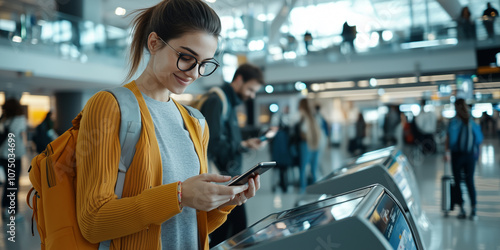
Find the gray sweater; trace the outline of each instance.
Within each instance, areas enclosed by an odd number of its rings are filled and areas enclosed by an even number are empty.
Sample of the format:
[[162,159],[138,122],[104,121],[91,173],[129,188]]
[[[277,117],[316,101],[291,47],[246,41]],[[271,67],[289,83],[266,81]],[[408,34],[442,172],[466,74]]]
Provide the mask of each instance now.
[[[156,137],[158,142],[161,155],[163,170],[163,184],[174,183],[172,182],[183,181],[200,173],[200,163],[188,131],[185,127],[180,112],[173,101],[163,102],[155,100],[143,94],[154,124]],[[162,249],[198,249],[198,235],[196,215],[196,210],[189,207],[184,207],[181,213],[164,222],[161,227],[161,233]]]

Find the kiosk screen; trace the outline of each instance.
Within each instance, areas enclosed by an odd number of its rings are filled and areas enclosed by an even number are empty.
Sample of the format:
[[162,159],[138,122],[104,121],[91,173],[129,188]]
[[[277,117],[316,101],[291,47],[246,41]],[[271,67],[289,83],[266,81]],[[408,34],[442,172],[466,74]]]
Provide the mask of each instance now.
[[417,249],[414,237],[405,216],[402,213],[400,209],[392,198],[386,194],[380,199],[380,201],[369,217],[369,219],[377,228],[389,242],[393,249]]
[[251,246],[265,240],[284,237],[305,231],[311,228],[318,227],[316,226],[327,224],[333,221],[342,219],[351,215],[362,199],[361,197],[318,209],[314,211],[310,211],[285,218],[274,222],[239,243],[238,248]]

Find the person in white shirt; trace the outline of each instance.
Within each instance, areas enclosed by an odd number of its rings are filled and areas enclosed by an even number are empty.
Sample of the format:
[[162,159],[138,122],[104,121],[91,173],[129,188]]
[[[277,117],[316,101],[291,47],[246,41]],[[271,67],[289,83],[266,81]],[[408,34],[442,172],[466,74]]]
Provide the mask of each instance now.
[[415,123],[418,131],[417,139],[417,143],[421,145],[424,153],[432,153],[436,152],[436,145],[435,141],[434,136],[436,132],[437,124],[437,117],[433,110],[426,108],[426,101],[422,98],[421,105],[421,111],[419,115],[415,119]]

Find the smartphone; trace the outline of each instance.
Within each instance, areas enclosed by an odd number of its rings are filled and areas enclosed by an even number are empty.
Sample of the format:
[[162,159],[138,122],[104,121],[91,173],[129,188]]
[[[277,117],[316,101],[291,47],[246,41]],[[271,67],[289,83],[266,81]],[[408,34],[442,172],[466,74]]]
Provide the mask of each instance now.
[[246,172],[234,179],[227,184],[229,186],[243,185],[247,183],[249,179],[257,174],[262,174],[273,167],[276,166],[276,161],[271,161],[273,162],[261,162],[256,165],[250,169]]

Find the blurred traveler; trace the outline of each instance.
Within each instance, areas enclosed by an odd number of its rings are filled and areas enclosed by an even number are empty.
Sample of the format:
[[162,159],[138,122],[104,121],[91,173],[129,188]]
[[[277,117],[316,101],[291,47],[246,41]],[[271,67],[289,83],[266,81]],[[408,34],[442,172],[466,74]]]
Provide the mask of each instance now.
[[321,113],[321,106],[319,105],[315,105],[315,111],[314,115],[317,121],[320,126],[324,136],[327,138],[328,138],[329,134],[329,127],[330,127],[327,121]]
[[2,116],[0,119],[0,132],[3,136],[0,146],[0,166],[2,166],[6,178],[10,178],[4,184],[3,189],[2,204],[1,202],[2,212],[2,218],[8,218],[11,216],[15,216],[17,220],[24,218],[20,215],[17,216],[18,206],[11,207],[8,205],[12,202],[11,198],[13,198],[14,204],[19,204],[18,199],[18,192],[15,192],[14,197],[9,197],[9,194],[14,190],[18,190],[20,177],[22,172],[21,163],[21,157],[26,154],[27,132],[27,120],[20,102],[16,99],[7,99],[2,107]]
[[445,161],[449,161],[451,155],[451,161],[452,171],[456,188],[452,188],[453,192],[453,196],[452,200],[456,200],[460,208],[458,218],[462,219],[466,218],[466,213],[464,207],[464,203],[460,186],[462,179],[462,171],[465,175],[465,182],[467,187],[471,205],[470,219],[474,220],[477,219],[476,208],[477,201],[476,196],[476,191],[474,181],[474,175],[476,162],[476,158],[479,153],[479,146],[482,142],[483,138],[480,127],[474,122],[470,114],[469,108],[464,99],[458,99],[455,103],[456,116],[450,120],[448,127],[445,149],[446,150]]
[[343,29],[341,35],[343,39],[343,43],[349,45],[349,51],[354,52],[355,52],[354,41],[356,38],[357,31],[356,30],[356,26],[350,26],[346,20],[343,25]]
[[35,144],[37,153],[41,153],[51,141],[55,140],[58,136],[55,130],[54,129],[53,112],[49,111],[44,119],[35,129],[32,139]]
[[[260,68],[254,65],[248,64],[243,64],[238,67],[230,84],[225,83],[220,87],[222,93],[212,92],[204,102],[200,110],[205,117],[210,129],[210,139],[208,147],[208,156],[214,163],[221,174],[234,176],[242,174],[242,154],[250,149],[257,149],[266,144],[258,138],[242,139],[242,134],[238,122],[236,108],[245,101],[255,98],[256,94],[264,83],[263,74]],[[232,210],[234,211],[227,217],[227,222],[211,234],[210,247],[214,246],[239,232],[247,227],[246,215],[244,206],[240,206]]]
[[306,172],[306,168],[309,164],[311,172],[312,183],[316,182],[319,153],[319,148],[321,140],[321,128],[314,116],[314,114],[308,100],[304,98],[299,101],[300,123],[299,121],[300,129],[300,139],[301,137],[300,146],[300,193],[304,193],[308,180]]
[[494,112],[494,120],[496,132],[496,134],[500,139],[500,111],[496,110]]
[[304,39],[305,47],[308,54],[311,44],[312,46],[312,41],[313,39],[312,34],[308,31],[306,31],[304,35]]
[[[288,190],[289,181],[287,171],[292,168],[296,163],[295,161],[298,157],[298,150],[295,149],[296,145],[293,144],[293,126],[290,115],[289,106],[285,106],[282,111],[275,113],[271,119],[271,127],[278,129],[276,134],[270,143],[271,160],[277,162],[277,166],[275,167],[275,171],[279,171],[279,178],[278,185],[285,194]],[[272,187],[273,193],[275,190],[275,186]]]
[[286,36],[286,43],[284,51],[287,52],[296,52],[298,45],[297,40],[293,34],[289,33]]
[[358,118],[356,122],[356,147],[360,154],[364,153],[366,150],[366,148],[364,144],[363,145],[363,141],[366,136],[366,123],[364,118],[361,112],[358,114]]
[[187,87],[200,77],[209,75],[217,69],[218,63],[214,58],[222,25],[218,16],[203,0],[165,0],[151,7],[139,10],[133,20],[129,78],[136,74],[145,52],[150,55],[144,70],[137,79],[125,85],[138,99],[142,120],[142,126],[133,161],[126,175],[122,199],[116,199],[115,186],[120,158],[120,143],[118,134],[120,123],[120,112],[115,98],[109,92],[101,91],[90,98],[82,112],[77,143],[77,152],[84,152],[76,158],[77,170],[76,203],[78,223],[84,238],[93,243],[111,240],[111,249],[208,249],[208,234],[224,223],[228,214],[237,205],[241,205],[254,196],[260,185],[259,177],[252,178],[247,185],[232,187],[216,184],[229,181],[231,177],[207,173],[207,160],[205,154],[209,138],[207,126],[200,125],[198,119],[191,116],[188,110],[171,98],[171,94],[182,94]]
[[457,34],[458,39],[467,40],[476,39],[476,30],[475,23],[473,19],[471,19],[471,14],[469,8],[466,6],[462,8],[460,16],[457,20],[458,31]]
[[397,137],[396,130],[397,126],[399,126],[401,122],[400,119],[401,119],[400,114],[398,107],[399,106],[393,105],[389,105],[389,110],[384,119],[383,129],[384,135],[384,144],[387,145],[393,145],[397,143]]
[[493,135],[494,127],[495,124],[494,123],[493,117],[489,115],[488,114],[486,111],[484,111],[481,116],[480,121],[480,125],[482,129],[483,135],[487,136],[492,135]]
[[426,109],[426,102],[423,98],[421,101],[421,110],[418,116],[415,117],[415,123],[417,130],[416,142],[421,148],[423,153],[427,154],[428,153],[436,153],[436,144],[434,136],[435,136],[437,127],[437,117],[433,109]]
[[493,39],[495,34],[494,28],[494,24],[495,20],[498,16],[498,11],[494,8],[492,6],[490,2],[488,2],[487,5],[487,9],[484,10],[482,18],[483,20],[483,24],[487,32],[488,36],[488,38]]
[[403,152],[408,153],[412,152],[410,151],[414,145],[415,141],[414,130],[414,124],[408,121],[408,118],[405,113],[401,112],[400,116],[401,118],[401,124],[398,128],[397,134],[400,135],[397,137],[398,141],[397,144],[399,149],[403,150]]
[[321,113],[321,106],[317,103],[314,108],[315,113],[314,114],[316,121],[320,127],[321,129],[321,138],[319,144],[318,155],[319,161],[319,165],[321,168],[321,165],[324,153],[328,146],[330,126],[325,118]]

